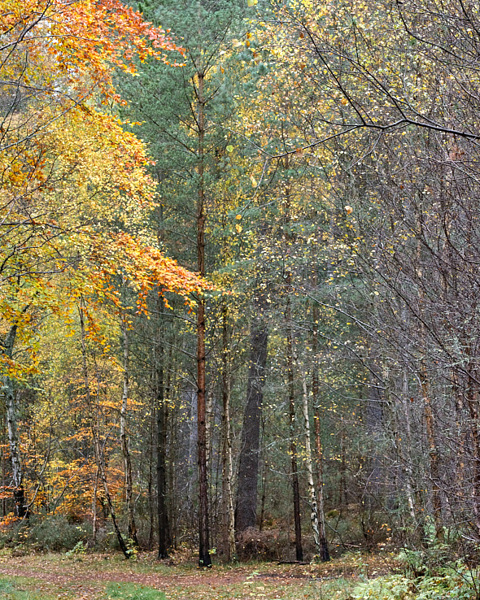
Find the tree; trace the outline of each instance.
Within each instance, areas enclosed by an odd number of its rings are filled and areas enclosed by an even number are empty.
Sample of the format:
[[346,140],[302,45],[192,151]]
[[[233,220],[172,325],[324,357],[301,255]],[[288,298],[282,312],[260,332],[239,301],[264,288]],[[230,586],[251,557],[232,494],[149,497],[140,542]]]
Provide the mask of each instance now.
[[98,105],[119,102],[112,84],[111,71],[113,66],[134,73],[134,61],[151,56],[167,61],[165,51],[177,48],[162,32],[143,22],[139,14],[113,0],[91,4],[87,2],[67,3],[47,0],[43,3],[31,2],[21,4],[4,1],[1,6],[3,37],[1,73],[4,96],[1,136],[2,197],[2,259],[0,270],[3,346],[1,360],[8,418],[14,490],[18,517],[26,514],[17,431],[14,380],[21,380],[32,368],[32,362],[18,360],[14,350],[16,341],[30,346],[30,357],[34,358],[34,349],[30,343],[35,336],[33,321],[46,311],[61,312],[62,308],[54,289],[56,278],[67,273],[71,275],[70,297],[102,295],[119,304],[118,296],[112,286],[112,277],[119,272],[135,281],[141,296],[152,287],[151,277],[168,290],[199,291],[201,284],[197,277],[180,268],[153,247],[119,231],[119,223],[141,221],[140,213],[151,205],[153,185],[144,168],[149,160],[142,144],[132,134],[126,133],[112,111],[101,112]]
[[[209,211],[214,204],[214,191],[217,157],[228,144],[220,127],[216,125],[216,118],[223,118],[227,81],[222,69],[217,69],[218,53],[226,47],[241,13],[236,2],[221,2],[214,4],[195,1],[184,3],[180,14],[175,3],[143,2],[142,9],[154,18],[168,23],[182,39],[186,63],[182,70],[175,73],[150,65],[144,70],[144,77],[149,80],[147,85],[133,102],[137,115],[148,123],[149,135],[153,134],[160,158],[163,201],[170,213],[178,215],[178,220],[184,221],[186,215],[185,231],[195,236],[195,257],[187,257],[202,277],[209,273],[212,260],[208,255],[207,238]],[[207,308],[205,299],[200,297],[196,310],[196,367],[199,500],[199,565],[211,567],[210,546],[207,458],[208,454],[208,406],[206,357],[207,353]],[[183,212],[182,199],[196,196],[196,209],[193,215],[190,206]],[[165,93],[176,100],[167,107],[164,102]],[[167,157],[171,162],[167,166]]]

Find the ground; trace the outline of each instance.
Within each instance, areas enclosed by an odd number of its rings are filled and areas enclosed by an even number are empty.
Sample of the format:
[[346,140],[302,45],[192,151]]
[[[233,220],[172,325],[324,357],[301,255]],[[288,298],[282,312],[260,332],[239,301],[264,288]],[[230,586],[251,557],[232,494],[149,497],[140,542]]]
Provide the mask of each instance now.
[[394,560],[389,556],[351,554],[325,564],[281,565],[274,563],[261,563],[233,566],[215,566],[208,570],[197,569],[193,562],[182,560],[177,564],[157,562],[152,555],[144,554],[138,556],[136,560],[125,561],[118,555],[73,555],[34,554],[19,556],[4,550],[0,555],[0,598],[16,600],[105,600],[109,598],[140,600],[270,600],[347,600],[349,591],[359,580],[377,576],[391,571],[395,566]]

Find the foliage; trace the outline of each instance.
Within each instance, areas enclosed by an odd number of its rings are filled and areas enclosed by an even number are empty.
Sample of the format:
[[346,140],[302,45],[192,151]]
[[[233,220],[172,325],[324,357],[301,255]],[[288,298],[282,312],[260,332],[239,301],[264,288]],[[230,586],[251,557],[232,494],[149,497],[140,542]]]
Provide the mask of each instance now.
[[66,558],[76,558],[85,555],[87,548],[86,544],[81,540],[77,542],[73,548],[65,553]]
[[351,597],[355,600],[365,600],[369,598],[373,600],[445,600],[449,599],[468,600],[477,600],[478,593],[477,573],[460,566],[456,568],[443,569],[435,576],[423,576],[419,578],[413,578],[403,575],[393,575],[386,577],[380,577],[374,580],[359,585],[352,590]]
[[80,548],[79,544],[87,543],[91,535],[91,529],[86,523],[70,522],[65,515],[52,515],[46,516],[39,515],[31,517],[30,523],[16,523],[12,529],[2,532],[0,542],[3,547],[13,547],[20,545],[26,549],[44,552],[51,552],[72,551],[76,547]]
[[352,591],[352,597],[356,600],[363,600],[367,598],[372,598],[378,600],[409,600],[415,598],[414,591],[415,587],[412,580],[402,575],[392,575],[387,577],[381,577],[369,582],[361,584]]
[[[149,56],[165,59],[165,51],[176,51],[176,45],[159,30],[151,27],[136,13],[115,0],[71,3],[59,1],[17,3],[4,1],[0,6],[4,39],[1,75],[7,98],[1,136],[2,210],[5,218],[2,222],[2,257],[0,280],[2,316],[1,331],[6,336],[11,327],[17,326],[17,338],[32,351],[32,323],[37,324],[42,308],[58,312],[60,308],[55,296],[56,274],[71,273],[72,296],[99,294],[117,298],[108,278],[124,269],[134,279],[141,296],[157,282],[170,290],[178,290],[187,273],[151,246],[138,225],[152,204],[153,185],[144,168],[149,161],[143,144],[124,129],[115,114],[115,103],[120,101],[112,85],[112,66],[133,73],[137,59],[144,60]],[[30,367],[25,359],[20,363],[6,353],[0,355],[4,372],[20,377]],[[131,230],[121,235],[120,229],[128,222]],[[189,292],[199,289],[193,277]],[[21,65],[25,52],[29,58],[24,69]],[[100,110],[100,100],[110,105]]]
[[352,592],[352,597],[356,600],[363,600],[369,598],[380,600],[438,600],[454,599],[477,600],[480,592],[478,585],[478,568],[469,566],[462,559],[455,561],[449,560],[445,546],[437,541],[429,551],[414,551],[405,549],[398,555],[397,559],[404,567],[404,574],[394,574],[368,581],[357,586]]

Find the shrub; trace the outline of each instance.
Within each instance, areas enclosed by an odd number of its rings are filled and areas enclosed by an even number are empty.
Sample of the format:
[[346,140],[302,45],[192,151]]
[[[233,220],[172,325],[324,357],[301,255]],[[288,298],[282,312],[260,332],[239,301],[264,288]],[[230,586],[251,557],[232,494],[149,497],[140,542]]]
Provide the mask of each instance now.
[[32,548],[42,551],[52,552],[67,551],[71,550],[80,542],[86,543],[91,536],[91,526],[87,523],[70,523],[68,519],[62,515],[49,515],[45,516],[35,515],[28,520],[15,523],[12,527],[2,533],[0,540],[0,547]]
[[276,560],[288,557],[283,555],[289,550],[289,544],[288,535],[276,529],[265,530],[261,531],[255,528],[251,527],[240,533],[237,538],[237,544],[238,556],[243,560],[249,560],[255,558],[262,560]]
[[454,566],[443,568],[435,575],[425,575],[417,577],[401,574],[378,578],[361,584],[355,587],[351,595],[352,600],[480,600],[480,593],[479,574],[460,563]]
[[91,534],[91,527],[87,524],[70,523],[66,517],[62,515],[52,515],[42,518],[38,518],[37,522],[32,522],[29,530],[28,541],[41,551],[51,551],[55,552],[72,550],[80,541],[87,542]]

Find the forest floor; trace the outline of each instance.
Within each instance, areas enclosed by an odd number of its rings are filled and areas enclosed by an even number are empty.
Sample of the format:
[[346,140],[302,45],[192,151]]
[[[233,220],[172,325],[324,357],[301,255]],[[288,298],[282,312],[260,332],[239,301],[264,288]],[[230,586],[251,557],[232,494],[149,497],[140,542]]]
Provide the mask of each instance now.
[[396,566],[394,558],[389,555],[374,555],[350,554],[323,564],[301,564],[253,563],[230,566],[215,565],[210,570],[198,570],[192,562],[182,561],[178,564],[166,564],[156,561],[152,555],[142,554],[135,560],[126,561],[117,555],[88,554],[80,556],[70,556],[58,554],[32,554],[19,556],[14,552],[0,551],[0,599],[5,600],[104,600],[110,599],[141,600],[348,600],[350,590],[359,582],[392,572]]

